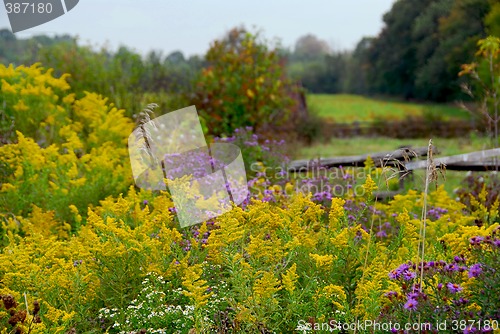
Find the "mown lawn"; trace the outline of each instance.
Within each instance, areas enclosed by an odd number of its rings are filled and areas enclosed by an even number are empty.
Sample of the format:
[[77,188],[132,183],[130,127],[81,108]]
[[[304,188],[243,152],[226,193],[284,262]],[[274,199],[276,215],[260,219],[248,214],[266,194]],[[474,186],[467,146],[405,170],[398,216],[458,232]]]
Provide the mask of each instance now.
[[385,100],[366,97],[357,95],[337,94],[308,94],[307,99],[308,107],[312,112],[316,112],[319,116],[333,120],[337,122],[372,121],[378,119],[389,119],[398,120],[408,116],[421,116],[434,117],[439,116],[445,119],[456,118],[466,119],[471,116],[465,111],[453,105],[437,104],[422,104]]

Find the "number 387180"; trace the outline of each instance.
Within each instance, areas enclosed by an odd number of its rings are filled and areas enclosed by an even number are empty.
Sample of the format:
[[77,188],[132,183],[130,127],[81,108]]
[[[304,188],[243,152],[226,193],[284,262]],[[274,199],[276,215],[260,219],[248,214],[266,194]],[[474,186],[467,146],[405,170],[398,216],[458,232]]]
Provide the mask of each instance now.
[[34,13],[43,14],[45,13],[50,14],[53,8],[51,3],[44,3],[40,2],[40,3],[16,2],[6,2],[5,5],[8,14],[14,13],[15,14],[26,14],[31,13],[36,14]]

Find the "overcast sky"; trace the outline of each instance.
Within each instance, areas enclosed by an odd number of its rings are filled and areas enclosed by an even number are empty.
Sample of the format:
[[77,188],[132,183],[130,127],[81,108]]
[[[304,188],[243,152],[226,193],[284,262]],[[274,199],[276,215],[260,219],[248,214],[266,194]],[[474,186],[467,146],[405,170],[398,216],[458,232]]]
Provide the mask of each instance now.
[[[79,37],[81,43],[101,46],[105,44],[113,49],[122,44],[144,54],[153,49],[162,51],[165,55],[176,50],[181,50],[185,55],[204,54],[212,40],[222,37],[226,31],[234,27],[244,25],[247,29],[260,29],[268,40],[279,39],[283,46],[292,48],[297,38],[309,33],[327,41],[335,50],[352,49],[363,36],[376,36],[382,27],[382,15],[390,9],[395,0],[256,0],[252,1],[226,0],[80,0],[79,4],[72,10],[63,16],[37,27],[16,33],[17,38],[23,38],[38,34],[47,34],[51,36],[58,34],[68,34]],[[0,28],[9,27],[9,23],[5,9],[0,6]]]

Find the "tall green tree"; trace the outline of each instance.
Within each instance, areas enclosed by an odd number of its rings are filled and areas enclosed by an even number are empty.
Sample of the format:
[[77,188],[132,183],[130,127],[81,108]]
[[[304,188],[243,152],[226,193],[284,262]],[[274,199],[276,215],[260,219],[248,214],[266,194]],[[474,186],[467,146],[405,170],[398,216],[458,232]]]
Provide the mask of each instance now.
[[409,0],[400,0],[395,2],[391,10],[382,17],[385,25],[381,33],[373,42],[369,51],[369,57],[372,63],[368,73],[368,79],[371,83],[371,90],[376,93],[395,95],[401,95],[406,98],[410,98],[414,97],[414,82],[416,66],[416,42],[413,32],[414,22],[429,5],[433,0],[421,0],[417,1]]
[[495,30],[500,25],[495,20],[498,14],[498,0],[398,0],[384,17],[385,26],[379,36],[372,41],[362,58],[367,59],[366,74],[370,93],[394,95],[409,98],[428,99],[438,101],[454,100],[462,96],[460,86],[461,80],[457,75],[461,64],[470,62],[477,40],[486,37],[486,29]]

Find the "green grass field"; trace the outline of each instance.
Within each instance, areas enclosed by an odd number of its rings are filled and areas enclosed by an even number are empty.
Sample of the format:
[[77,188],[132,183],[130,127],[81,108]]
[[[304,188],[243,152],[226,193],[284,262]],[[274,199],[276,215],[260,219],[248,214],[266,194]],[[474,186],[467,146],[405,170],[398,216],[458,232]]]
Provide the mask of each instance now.
[[[298,152],[297,159],[305,159],[321,157],[328,157],[352,155],[364,154],[372,152],[391,151],[396,149],[401,146],[405,146],[420,147],[428,145],[429,139],[401,139],[381,137],[368,138],[362,137],[356,137],[354,138],[334,138],[326,143],[317,143],[310,146],[305,146]],[[488,143],[488,139],[480,137],[470,136],[471,137],[453,138],[433,138],[433,143],[439,151],[438,156],[445,156],[461,154],[489,148]]]
[[422,104],[383,100],[355,95],[337,94],[309,94],[307,97],[308,108],[322,117],[338,122],[371,121],[379,119],[387,119],[398,120],[408,116],[423,116],[434,117],[439,116],[448,119],[454,118],[465,119],[471,117],[467,112],[455,106],[440,104]]
[[[460,108],[448,105],[407,103],[395,101],[389,101],[353,95],[311,94],[307,96],[308,105],[312,112],[316,112],[319,116],[330,121],[341,122],[368,121],[387,119],[397,120],[408,116],[441,117],[445,119],[466,119],[471,116]],[[366,138],[361,136],[353,138],[334,138],[327,142],[319,141],[310,146],[301,148],[296,155],[295,159],[312,159],[320,157],[329,157],[364,154],[373,152],[390,151],[395,150],[401,146],[424,147],[428,145],[429,138],[415,139],[399,139],[383,137]],[[472,135],[458,138],[432,138],[434,144],[440,152],[435,157],[455,155],[490,148],[487,138]],[[440,179],[440,181],[450,193],[459,186],[465,176],[466,172],[446,171],[446,180]],[[423,190],[425,176],[424,171],[415,171],[412,181],[406,183],[406,187]]]

